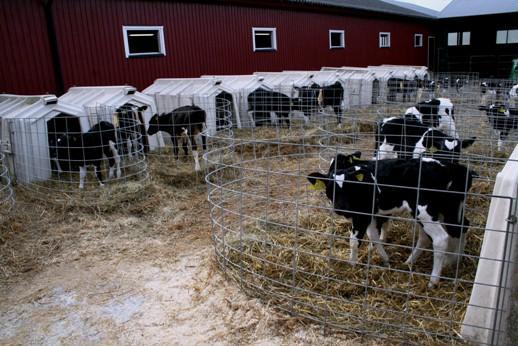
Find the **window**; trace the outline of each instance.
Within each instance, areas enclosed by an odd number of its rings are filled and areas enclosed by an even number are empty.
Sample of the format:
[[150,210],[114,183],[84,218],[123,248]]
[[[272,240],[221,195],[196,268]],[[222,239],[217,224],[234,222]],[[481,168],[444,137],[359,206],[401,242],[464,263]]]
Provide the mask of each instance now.
[[276,28],[253,28],[253,51],[271,51],[277,49],[276,34]]
[[448,46],[455,46],[457,45],[458,37],[458,33],[448,33]]
[[163,26],[123,26],[123,34],[126,58],[142,56],[166,56],[164,40]]
[[505,44],[518,43],[518,30],[514,29],[516,30],[501,30],[497,31],[496,43],[499,44]]
[[380,32],[379,35],[379,47],[381,48],[386,47],[390,47],[391,44],[390,39],[390,33],[388,32]]
[[345,35],[343,30],[329,30],[329,45],[330,49],[337,48],[344,48],[345,46],[345,42],[344,37]]
[[423,47],[423,35],[421,34],[415,34],[414,37],[414,47]]
[[452,33],[448,33],[448,46],[471,45],[470,44],[470,39],[471,33],[469,32],[450,32]]

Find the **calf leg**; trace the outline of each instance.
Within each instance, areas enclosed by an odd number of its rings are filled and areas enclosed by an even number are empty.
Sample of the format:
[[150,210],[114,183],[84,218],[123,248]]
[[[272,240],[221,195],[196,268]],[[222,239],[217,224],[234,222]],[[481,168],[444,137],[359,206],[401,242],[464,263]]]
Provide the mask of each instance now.
[[431,242],[430,238],[428,236],[420,226],[419,228],[419,232],[417,242],[408,258],[407,259],[404,263],[407,265],[412,265],[417,259],[424,249],[428,248]]
[[341,124],[342,122],[341,111],[341,107],[339,106],[333,106],[333,110],[335,114],[337,117],[338,124]]
[[372,221],[368,227],[366,232],[368,237],[371,242],[369,245],[374,244],[374,248],[375,247],[382,258],[384,265],[388,266],[389,264],[389,259],[387,254],[384,249],[382,244],[380,242],[378,229],[376,226],[376,220],[372,220]]
[[288,128],[290,127],[290,123],[289,112],[279,112],[279,123],[282,128],[283,126],[283,121],[286,122],[287,129]]
[[104,154],[105,154],[109,161],[109,173],[108,178],[111,179],[114,177],[114,172],[116,172],[117,179],[121,177],[120,157],[114,142],[110,140],[108,150],[104,150]]
[[424,232],[429,235],[432,239],[434,255],[433,268],[431,275],[429,286],[427,287],[432,288],[439,282],[441,273],[443,268],[447,249],[448,251],[448,245],[449,235],[438,220],[434,221],[432,215],[429,214],[427,210],[428,206],[419,206],[417,207],[418,211],[417,218],[422,222],[423,226]]
[[175,160],[178,160],[179,152],[178,141],[182,139],[180,138],[179,138],[175,135],[171,137],[172,141],[172,145],[173,153]]
[[198,157],[198,149],[201,148],[202,148],[202,156],[203,154],[203,142],[202,135],[203,134],[199,133],[195,135],[194,134],[193,148],[193,154],[195,161],[195,171],[196,169],[196,165],[198,168],[197,170],[200,170],[200,167]]
[[52,158],[51,161],[52,163],[53,161],[55,169],[59,175],[60,174],[63,172],[63,171],[60,164],[58,159],[56,158]]
[[128,157],[130,160],[133,159],[132,144],[132,142],[129,136],[126,139],[125,143],[126,147],[126,150]]
[[84,183],[87,173],[87,167],[86,165],[84,166],[80,166],[79,169],[80,175],[80,179],[79,188],[82,189],[84,188]]
[[359,232],[357,231],[351,231],[350,238],[350,260],[351,264],[355,265],[357,263],[358,259],[359,236]]
[[94,165],[95,174],[99,183],[99,184],[101,187],[104,186],[102,175],[101,166],[101,162],[99,159]]

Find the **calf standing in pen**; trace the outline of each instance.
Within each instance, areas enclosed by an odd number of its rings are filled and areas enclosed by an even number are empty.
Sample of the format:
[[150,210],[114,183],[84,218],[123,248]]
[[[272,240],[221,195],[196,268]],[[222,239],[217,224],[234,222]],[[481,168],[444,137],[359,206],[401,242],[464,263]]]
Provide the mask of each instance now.
[[375,157],[379,159],[396,158],[417,158],[424,153],[445,160],[457,161],[460,156],[461,148],[466,148],[472,145],[476,138],[460,140],[456,129],[453,114],[453,106],[448,99],[435,99],[418,103],[415,107],[408,108],[404,117],[394,117],[386,118],[377,124],[375,139],[376,153]]
[[176,109],[172,112],[160,115],[156,114],[150,119],[148,131],[148,135],[153,135],[160,131],[167,132],[171,137],[175,159],[178,160],[179,148],[179,141],[182,141],[183,150],[185,155],[188,156],[188,144],[190,144],[195,163],[195,172],[200,170],[198,151],[200,149],[205,150],[206,140],[203,134],[206,118],[206,112],[197,106],[184,106]]
[[507,137],[511,131],[518,129],[518,108],[509,108],[502,104],[492,104],[487,107],[480,106],[480,110],[486,110],[489,122],[492,128],[496,131],[498,135],[498,139],[497,150],[499,151],[502,149],[503,141],[507,139]]
[[[354,165],[344,168],[339,167],[339,159],[332,161],[328,174],[312,173],[308,176],[309,182],[317,189],[325,190],[327,196],[332,202],[336,213],[352,220],[353,231],[350,240],[350,260],[354,265],[357,261],[359,241],[367,234],[387,266],[390,260],[380,241],[378,228],[388,221],[387,217],[397,215],[404,211],[409,211],[421,226],[417,244],[405,263],[412,264],[429,242],[429,236],[432,240],[434,254],[433,267],[429,286],[432,287],[439,282],[443,266],[455,259],[464,250],[465,236],[469,223],[463,215],[466,195],[472,184],[473,173],[464,166],[457,164],[444,163],[431,159],[391,160],[364,162],[357,161]],[[456,252],[449,257],[446,252]]]
[[339,82],[335,82],[334,84],[327,86],[321,88],[318,98],[319,105],[324,109],[331,106],[337,118],[338,126],[341,127],[343,107],[342,106],[344,99],[344,90],[342,86]]
[[315,110],[319,108],[322,110],[331,107],[336,116],[339,126],[341,125],[343,109],[342,105],[344,100],[344,90],[342,86],[339,82],[335,82],[334,84],[322,87],[315,83],[306,87],[294,87],[298,92],[298,98],[293,101],[296,106],[296,110],[301,110],[307,117]]
[[101,169],[101,165],[103,160],[103,154],[109,159],[109,179],[113,178],[116,173],[117,178],[121,177],[120,158],[116,146],[116,130],[113,124],[105,121],[102,121],[95,125],[86,133],[62,134],[57,139],[53,154],[57,164],[59,172],[62,172],[62,167],[66,167],[70,171],[79,171],[80,175],[80,181],[79,188],[83,189],[88,166],[94,166],[96,176],[99,182],[100,186],[104,186]]
[[418,158],[423,155],[453,162],[457,162],[460,157],[461,150],[470,146],[474,143],[475,138],[462,140],[451,137],[439,130],[424,126],[422,122],[412,116],[406,116],[402,118],[395,117],[384,119],[376,128],[375,140],[376,144],[375,159],[406,158]]
[[148,152],[149,146],[144,124],[142,123],[143,119],[142,114],[149,106],[137,106],[130,103],[127,103],[116,109],[115,114],[118,124],[117,128],[118,140],[119,138],[118,146],[121,152],[120,155],[128,155],[129,159],[132,159],[138,155],[139,145],[143,145],[144,152]]
[[285,121],[288,128],[290,126],[290,120],[289,115],[292,110],[299,110],[298,104],[298,100],[293,101],[286,95],[279,92],[267,90],[262,88],[258,88],[249,94],[247,98],[249,108],[248,110],[252,112],[253,119],[256,126],[259,126],[271,124],[270,113],[275,113],[278,119],[278,123],[282,126]]

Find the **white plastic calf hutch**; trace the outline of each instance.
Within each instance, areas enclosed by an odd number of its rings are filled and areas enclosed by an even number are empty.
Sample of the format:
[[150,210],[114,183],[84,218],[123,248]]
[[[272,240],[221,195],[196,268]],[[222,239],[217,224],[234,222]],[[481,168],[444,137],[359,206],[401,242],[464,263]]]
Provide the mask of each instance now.
[[222,83],[220,85],[228,90],[232,90],[232,94],[235,96],[234,100],[233,125],[238,128],[254,127],[255,124],[248,106],[248,95],[252,92],[260,88],[272,91],[273,87],[264,81],[264,77],[256,75],[204,75],[200,78],[213,80],[213,83]]
[[[157,113],[157,107],[153,98],[143,93],[139,92],[133,86],[93,86],[89,87],[71,87],[66,94],[62,95],[59,99],[60,103],[64,103],[76,106],[82,108],[89,117],[90,126],[82,130],[85,132],[92,126],[102,120],[110,122],[114,121],[112,112],[119,107],[129,103],[136,106],[147,106],[146,110],[142,112],[142,119],[138,120],[143,123],[146,129],[149,127],[149,122],[152,116]],[[162,140],[158,135],[148,136],[148,142],[150,151],[157,148]],[[110,110],[110,112],[97,111],[101,109]]]
[[358,106],[365,106],[379,102],[380,94],[380,82],[375,73],[370,71],[366,68],[354,67],[323,67],[321,71],[333,71],[341,73],[339,78],[346,86],[346,90],[348,94],[349,104],[351,107]]
[[35,96],[1,95],[0,99],[4,101],[0,103],[1,112],[1,131],[2,147],[11,168],[13,177],[20,183],[28,183],[50,179],[52,172],[50,158],[48,129],[49,121],[58,116],[66,118],[66,122],[76,131],[87,131],[90,126],[83,108],[59,102],[55,95]]
[[218,131],[218,127],[224,126],[230,120],[226,118],[229,112],[221,111],[224,103],[229,106],[232,113],[236,115],[237,111],[235,101],[239,96],[235,91],[227,87],[217,80],[208,78],[165,78],[155,80],[153,84],[146,88],[143,93],[154,98],[159,114],[168,113],[184,106],[198,106],[206,112],[206,123],[208,134],[213,135]]

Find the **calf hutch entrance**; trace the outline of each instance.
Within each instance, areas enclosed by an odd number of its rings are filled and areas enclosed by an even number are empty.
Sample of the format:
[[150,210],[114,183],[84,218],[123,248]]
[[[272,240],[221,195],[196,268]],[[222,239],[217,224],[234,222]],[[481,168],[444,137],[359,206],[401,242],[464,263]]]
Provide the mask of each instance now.
[[[224,273],[234,280],[249,294],[262,299],[278,309],[332,328],[393,340],[421,344],[460,343],[467,339],[486,344],[499,344],[509,304],[508,275],[515,254],[509,251],[512,235],[512,215],[516,215],[516,189],[507,194],[492,187],[503,183],[497,173],[503,169],[514,170],[510,179],[515,180],[518,150],[510,160],[499,154],[491,157],[486,141],[458,160],[465,169],[455,190],[450,183],[442,187],[426,185],[425,167],[447,167],[432,158],[415,159],[417,185],[390,185],[381,169],[376,166],[364,171],[361,161],[372,159],[374,143],[373,128],[368,119],[380,119],[380,112],[350,113],[344,115],[344,127],[338,128],[335,117],[321,115],[318,122],[305,123],[293,122],[289,128],[270,126],[240,130],[234,138],[206,155],[210,169],[206,177],[211,208],[212,231],[217,261]],[[382,216],[391,229],[383,227],[385,235],[381,239],[365,235],[354,248],[357,231],[347,219],[337,214],[347,212],[372,218],[375,209],[371,198],[365,209],[358,209],[359,201],[374,195],[387,201],[387,190],[416,196],[416,204],[407,207],[420,212]],[[443,250],[425,234],[429,229],[466,232],[464,237],[448,237]],[[308,177],[315,171],[331,180],[326,191],[314,191]],[[428,210],[442,210],[437,219],[427,219],[420,198],[434,195],[435,200]],[[446,262],[435,286],[429,288],[438,258]],[[495,203],[501,203],[502,223],[492,223]],[[453,203],[451,211],[444,209],[449,200],[457,199],[466,203]],[[332,161],[338,153],[348,155],[346,161]],[[338,162],[349,165],[348,170],[338,171]],[[361,188],[344,196],[352,184]],[[380,248],[388,255],[389,263],[384,263]],[[444,214],[453,211],[455,221]],[[492,236],[501,238],[488,245]],[[354,265],[354,250],[358,259]],[[361,158],[352,154],[360,151]],[[481,294],[492,298],[484,299]]]

